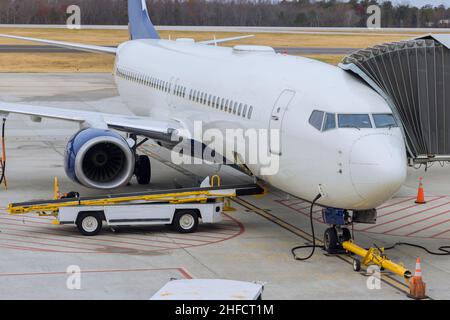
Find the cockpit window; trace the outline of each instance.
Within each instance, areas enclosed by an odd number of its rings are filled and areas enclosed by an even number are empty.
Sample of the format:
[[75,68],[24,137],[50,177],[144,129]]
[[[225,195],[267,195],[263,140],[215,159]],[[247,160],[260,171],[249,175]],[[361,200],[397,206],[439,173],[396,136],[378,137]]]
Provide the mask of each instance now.
[[324,112],[315,110],[312,113],[309,120],[309,123],[318,130],[320,131],[322,129],[322,125],[324,116]]
[[323,131],[331,130],[336,128],[336,119],[335,114],[331,113],[326,113],[324,127],[323,126]]
[[369,115],[367,114],[339,114],[338,117],[339,124],[339,128],[358,128],[356,129],[365,128],[372,128],[372,126]]
[[378,128],[387,128],[398,127],[398,126],[393,115],[391,114],[373,114],[373,117],[375,125]]

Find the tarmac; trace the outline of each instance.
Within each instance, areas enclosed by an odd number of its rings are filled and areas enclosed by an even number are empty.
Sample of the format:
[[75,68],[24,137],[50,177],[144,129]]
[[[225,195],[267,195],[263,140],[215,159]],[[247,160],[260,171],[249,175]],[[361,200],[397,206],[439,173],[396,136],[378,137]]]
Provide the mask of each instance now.
[[[383,271],[380,289],[369,289],[368,285],[372,280],[364,270],[359,273],[353,271],[347,257],[327,256],[319,248],[311,260],[304,262],[294,260],[290,251],[292,247],[310,243],[309,204],[271,187],[265,197],[250,196],[237,199],[232,204],[236,211],[226,213],[223,222],[213,225],[201,225],[198,234],[180,235],[163,226],[139,228],[122,228],[115,232],[106,228],[98,237],[87,238],[80,235],[74,226],[53,226],[49,218],[31,215],[9,216],[5,210],[8,203],[53,197],[53,178],[58,176],[62,191],[79,191],[83,196],[103,194],[99,191],[83,188],[69,180],[64,174],[63,153],[68,138],[80,128],[69,122],[51,120],[35,123],[26,117],[11,115],[7,122],[7,167],[8,189],[0,189],[0,299],[148,299],[172,278],[214,278],[266,282],[263,299],[406,299],[404,280]],[[436,164],[426,171],[410,169],[407,182],[394,198],[379,208],[379,218],[376,225],[355,225],[355,236],[358,244],[388,246],[400,241],[422,245],[433,250],[450,242],[450,167]],[[128,114],[128,108],[120,101],[111,74],[0,74],[0,100],[58,107]],[[218,166],[191,166],[177,167],[168,162],[168,152],[149,141],[139,152],[152,156],[153,176],[150,189],[196,186],[206,175],[221,174],[225,184],[250,181],[248,177],[228,167]],[[400,246],[387,252],[392,259],[413,270],[417,255],[421,257],[423,274],[431,299],[450,299],[450,260],[448,256],[432,256],[414,247]],[[71,290],[66,287],[71,275],[66,272],[72,265],[81,268],[81,290]],[[427,205],[418,205],[414,203],[419,177],[424,177]],[[317,234],[320,239],[326,227],[321,221],[319,208],[314,208],[314,218]],[[133,184],[115,192],[143,191],[146,187],[138,186],[133,180]],[[306,255],[308,250],[297,254]]]

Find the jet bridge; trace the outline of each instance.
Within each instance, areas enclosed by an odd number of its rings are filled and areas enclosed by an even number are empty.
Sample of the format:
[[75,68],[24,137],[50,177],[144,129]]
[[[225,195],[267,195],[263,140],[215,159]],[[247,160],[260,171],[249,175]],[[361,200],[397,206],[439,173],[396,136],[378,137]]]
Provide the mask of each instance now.
[[450,161],[450,35],[428,35],[417,39],[380,45],[354,52],[343,60],[340,67],[359,76],[384,97],[389,104],[394,114],[402,125],[403,132],[410,158],[413,163],[425,163],[435,161]]

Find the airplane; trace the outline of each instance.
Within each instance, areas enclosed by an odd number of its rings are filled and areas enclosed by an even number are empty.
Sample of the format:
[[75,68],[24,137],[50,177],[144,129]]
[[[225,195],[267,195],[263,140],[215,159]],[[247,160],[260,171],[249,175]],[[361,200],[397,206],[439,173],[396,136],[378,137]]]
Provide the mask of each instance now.
[[[174,147],[174,133],[201,144],[205,142],[193,139],[195,122],[200,121],[205,128],[256,130],[279,130],[279,141],[267,141],[267,153],[278,156],[279,168],[275,174],[261,175],[262,163],[243,163],[254,176],[281,190],[310,202],[319,194],[323,196],[316,203],[326,207],[362,211],[372,210],[392,197],[406,180],[407,170],[407,154],[401,129],[387,102],[377,93],[359,79],[338,67],[305,58],[276,53],[272,48],[264,46],[238,45],[232,48],[217,45],[224,42],[243,39],[247,36],[198,42],[186,38],[170,40],[161,39],[150,19],[145,0],[128,0],[130,39],[115,48],[7,35],[0,36],[91,52],[115,55],[114,76],[120,96],[132,112],[133,116],[0,102],[0,113],[26,115],[37,121],[46,118],[65,120],[79,123],[80,129],[69,141],[64,161],[67,175],[76,182],[87,187],[101,189],[114,189],[127,184],[135,174],[139,183],[144,185],[150,182],[151,163],[148,157],[137,154],[136,137],[149,138],[168,148]],[[235,157],[242,147],[225,140],[225,144],[234,146]]]

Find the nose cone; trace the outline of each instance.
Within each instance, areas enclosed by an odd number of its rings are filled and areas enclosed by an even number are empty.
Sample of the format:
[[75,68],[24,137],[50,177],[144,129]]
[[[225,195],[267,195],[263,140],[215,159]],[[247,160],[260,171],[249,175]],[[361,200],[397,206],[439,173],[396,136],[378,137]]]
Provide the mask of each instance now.
[[381,134],[375,134],[362,137],[355,142],[352,148],[350,162],[350,169],[352,182],[356,191],[364,201],[362,205],[368,208],[375,208],[391,198],[394,193],[398,191],[406,179],[407,173],[407,163],[405,146],[401,135]]

